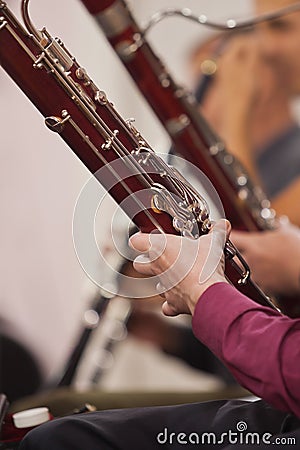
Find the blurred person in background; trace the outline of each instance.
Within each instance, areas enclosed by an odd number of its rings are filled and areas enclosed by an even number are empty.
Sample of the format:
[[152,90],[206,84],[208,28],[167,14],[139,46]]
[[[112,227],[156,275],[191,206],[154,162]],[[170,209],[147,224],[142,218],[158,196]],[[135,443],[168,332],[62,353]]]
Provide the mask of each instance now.
[[[193,51],[191,62],[195,78],[200,79],[195,93],[202,112],[213,127],[225,142],[228,150],[240,160],[256,184],[261,184],[275,207],[279,198],[282,206],[277,213],[287,215],[296,220],[298,212],[280,199],[289,195],[290,187],[300,175],[300,129],[291,112],[289,91],[274,68],[260,53],[258,32],[247,32],[233,34],[223,33],[203,43]],[[143,306],[137,303],[128,323],[129,331],[138,338],[151,342],[168,354],[180,358],[193,367],[217,375],[227,384],[234,384],[235,380],[221,362],[215,358],[213,354],[195,338],[190,327],[177,325],[148,310],[143,312]],[[268,290],[274,286],[272,270],[263,275],[259,268],[254,273],[255,279]],[[256,249],[263,253],[262,241],[269,235],[257,233],[260,244]],[[248,235],[240,232],[236,237],[243,251],[243,237]],[[203,73],[208,69],[214,69],[212,74]],[[250,260],[251,268],[255,261]]]
[[[211,75],[202,74],[196,93],[204,115],[225,143],[227,149],[243,164],[254,183],[260,185],[266,193],[278,215],[287,215],[293,223],[300,224],[300,219],[288,199],[293,198],[293,185],[300,180],[300,129],[291,110],[291,95],[279,72],[262,53],[258,31],[239,33],[227,36],[223,34],[215,38],[207,44],[196,49],[193,55],[193,70],[202,73],[209,65],[215,72]],[[202,88],[206,83],[206,89]]]
[[[164,287],[162,312],[167,316],[175,316],[179,314],[191,314],[194,334],[224,362],[240,383],[260,398],[254,401],[232,400],[222,400],[169,406],[110,410],[65,417],[45,424],[30,432],[21,443],[20,450],[79,450],[83,448],[109,450],[139,448],[151,450],[165,444],[168,448],[181,449],[182,445],[193,449],[195,444],[208,449],[211,445],[226,449],[243,448],[266,448],[271,444],[296,445],[300,437],[300,405],[299,373],[296,368],[300,363],[299,345],[300,335],[300,319],[293,319],[283,316],[276,310],[256,303],[229,284],[224,274],[225,261],[223,249],[230,232],[230,225],[221,219],[212,228],[209,234],[194,240],[182,236],[137,233],[130,240],[132,247],[140,252],[134,263],[135,269],[146,276],[159,276],[160,284]],[[288,274],[292,285],[299,285],[296,293],[300,294],[299,278],[300,268],[300,247],[295,240],[292,245],[298,257],[297,278],[292,264],[286,264],[283,271]]]
[[1,320],[0,321],[0,392],[5,393],[10,402],[12,402],[23,397],[34,393],[40,388],[42,381],[42,375],[36,358],[26,346],[21,342],[10,336],[2,331]]
[[[300,93],[300,64],[299,60],[300,40],[300,12],[298,11],[277,18],[269,22],[262,23],[257,26],[257,34],[260,45],[260,50],[267,63],[275,70],[290,99],[295,99]],[[298,229],[287,225],[272,233],[266,231],[261,235],[257,233],[249,233],[233,232],[232,238],[241,251],[243,255],[252,268],[253,278],[260,282],[262,287],[266,289],[272,284],[275,292],[280,292],[282,288],[281,281],[283,272],[281,263],[273,264],[272,254],[279,254],[285,262],[292,259],[296,271],[297,260],[287,245],[291,236],[297,234]],[[273,205],[279,212],[286,213],[292,222],[299,225],[300,211],[299,205],[300,185],[299,177],[295,177],[285,190],[274,199]],[[298,3],[291,0],[255,0],[256,13],[261,14],[275,11],[283,7]],[[282,164],[279,171],[284,173],[289,157],[288,146],[282,143]],[[289,166],[297,163],[292,159]],[[300,153],[300,146],[297,146],[296,152]]]

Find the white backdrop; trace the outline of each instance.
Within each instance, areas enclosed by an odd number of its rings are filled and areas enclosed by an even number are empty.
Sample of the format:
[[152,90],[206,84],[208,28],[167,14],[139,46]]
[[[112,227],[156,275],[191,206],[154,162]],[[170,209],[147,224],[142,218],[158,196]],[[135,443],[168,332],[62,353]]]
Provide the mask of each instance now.
[[[0,70],[0,84],[1,106],[0,110],[1,136],[0,166],[1,176],[0,204],[1,208],[0,237],[0,318],[4,320],[4,328],[27,344],[36,355],[45,374],[50,377],[64,363],[80,324],[80,313],[90,297],[91,284],[77,261],[72,242],[72,215],[77,196],[89,175],[86,170],[61,140],[44,127],[42,118],[8,77]],[[69,49],[87,69],[89,74],[114,102],[118,110],[126,117],[137,117],[137,126],[153,146],[159,150],[167,146],[165,134],[147,107],[115,55],[84,8],[78,0],[31,0],[31,12],[33,20],[40,29],[44,24],[52,34],[61,37]],[[185,56],[188,49],[196,39],[206,35],[208,31],[179,19],[169,19],[151,32],[149,39],[170,68],[173,75],[179,82],[188,82],[188,76],[185,70]],[[250,9],[250,1],[230,0],[223,1],[217,0],[135,0],[130,3],[136,15],[143,23],[154,12],[164,7],[189,7],[198,13],[202,12],[217,20],[232,16],[237,17],[247,15]],[[17,14],[20,0],[12,0],[7,2]],[[109,212],[106,221],[110,220]],[[102,233],[103,242],[106,236]]]

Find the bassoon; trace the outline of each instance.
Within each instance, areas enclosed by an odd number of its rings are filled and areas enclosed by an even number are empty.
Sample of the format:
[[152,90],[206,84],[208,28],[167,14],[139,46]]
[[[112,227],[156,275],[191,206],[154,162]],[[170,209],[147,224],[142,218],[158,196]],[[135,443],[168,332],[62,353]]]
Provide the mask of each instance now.
[[[96,21],[145,98],[156,114],[170,137],[176,151],[193,164],[203,171],[215,187],[222,202],[225,213],[234,228],[246,231],[259,231],[276,229],[278,223],[275,212],[261,187],[253,184],[247,173],[237,159],[227,151],[225,145],[200,112],[195,97],[182,87],[178,86],[165,66],[148,42],[143,31],[136,21],[125,0],[81,0]],[[282,310],[293,316],[300,316],[300,308],[298,299],[284,296],[276,299]]]
[[[22,9],[25,28],[17,19],[4,1],[0,0],[0,62],[3,68],[44,116],[46,127],[59,134],[78,157],[141,230],[145,232],[156,230],[167,233],[180,234],[195,239],[209,232],[211,225],[207,205],[203,197],[173,168],[167,165],[154,151],[135,128],[121,117],[103,91],[99,89],[85,71],[67,49],[60,39],[52,38],[46,29],[37,30],[31,22],[28,10],[29,0],[22,0]],[[270,300],[251,279],[248,267],[235,247],[228,240],[225,246],[226,267],[225,273],[229,281],[242,292],[258,303],[276,308]]]
[[216,189],[224,207],[225,212],[233,227],[241,230],[254,231],[272,229],[275,223],[275,213],[270,207],[270,202],[259,186],[254,186],[246,172],[239,162],[227,151],[223,142],[210,126],[198,109],[194,96],[185,89],[178,86],[165,66],[157,56],[124,0],[81,0],[96,21],[138,87],[160,120],[172,141],[176,151],[204,172]]

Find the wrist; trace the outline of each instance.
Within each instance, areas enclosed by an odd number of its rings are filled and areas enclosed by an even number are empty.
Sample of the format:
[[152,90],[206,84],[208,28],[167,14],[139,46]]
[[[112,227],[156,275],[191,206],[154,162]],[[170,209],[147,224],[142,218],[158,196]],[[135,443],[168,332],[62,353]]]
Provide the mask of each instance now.
[[202,300],[201,299],[202,295],[211,287],[217,284],[221,283],[225,283],[229,284],[229,283],[224,276],[220,275],[216,276],[211,280],[206,281],[208,282],[203,283],[199,283],[197,287],[196,286],[190,298],[188,305],[188,306],[193,317],[194,313],[197,303]]

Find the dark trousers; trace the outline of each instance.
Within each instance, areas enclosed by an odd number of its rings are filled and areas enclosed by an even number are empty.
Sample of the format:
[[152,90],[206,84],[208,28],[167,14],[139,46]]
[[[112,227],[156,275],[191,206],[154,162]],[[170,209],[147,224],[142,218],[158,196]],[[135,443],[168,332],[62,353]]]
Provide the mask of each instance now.
[[300,448],[300,420],[289,414],[275,410],[263,401],[249,402],[235,400],[233,401],[218,401],[175,406],[157,407],[112,410],[65,417],[40,426],[29,433],[21,443],[20,450],[148,450],[164,448],[168,449],[221,448],[231,449],[246,448],[273,448],[269,446],[274,442],[276,449],[289,447]]

